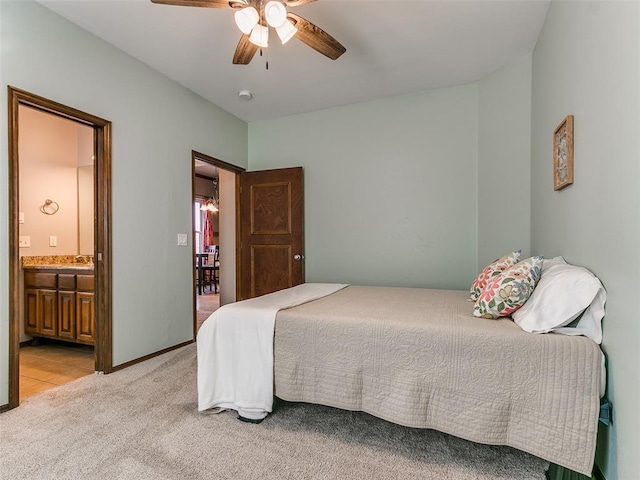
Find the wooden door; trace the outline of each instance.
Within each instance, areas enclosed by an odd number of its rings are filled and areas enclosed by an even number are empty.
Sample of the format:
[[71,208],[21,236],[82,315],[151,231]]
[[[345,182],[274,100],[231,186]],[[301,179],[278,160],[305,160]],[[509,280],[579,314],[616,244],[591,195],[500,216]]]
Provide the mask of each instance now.
[[304,283],[303,195],[303,172],[302,167],[241,173],[240,178],[240,252],[239,300],[246,299],[270,293]]

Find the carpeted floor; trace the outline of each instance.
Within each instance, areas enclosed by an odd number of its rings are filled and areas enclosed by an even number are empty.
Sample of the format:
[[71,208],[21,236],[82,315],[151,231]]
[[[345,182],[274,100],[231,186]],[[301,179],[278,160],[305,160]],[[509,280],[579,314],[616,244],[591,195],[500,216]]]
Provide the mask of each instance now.
[[0,415],[0,479],[252,479],[278,480],[287,479],[435,479],[439,480],[494,479],[515,480],[544,479],[547,462],[511,448],[476,444],[434,431],[397,426],[363,413],[351,412],[320,406],[279,402],[275,411],[260,426],[237,421],[235,413],[205,414],[197,412],[195,345],[191,345],[106,376],[92,375],[27,399],[20,407]]

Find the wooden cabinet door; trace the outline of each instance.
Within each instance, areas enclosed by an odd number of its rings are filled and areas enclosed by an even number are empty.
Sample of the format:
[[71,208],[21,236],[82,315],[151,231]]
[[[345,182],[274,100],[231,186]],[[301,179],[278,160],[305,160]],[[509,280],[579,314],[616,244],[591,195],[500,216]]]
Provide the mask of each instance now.
[[57,317],[58,313],[57,306],[57,290],[38,289],[38,311],[39,333],[46,335],[57,336]]
[[94,344],[95,321],[95,308],[94,293],[84,292],[76,292],[76,339],[80,342],[90,344]]
[[58,336],[66,339],[75,340],[76,324],[76,293],[69,291],[58,291]]
[[24,317],[25,333],[29,333],[34,334],[39,333],[40,328],[38,320],[39,317],[38,312],[38,289],[25,289],[24,296]]
[[239,299],[246,299],[270,293],[304,283],[303,196],[303,171],[301,167],[241,173],[240,178],[240,288]]

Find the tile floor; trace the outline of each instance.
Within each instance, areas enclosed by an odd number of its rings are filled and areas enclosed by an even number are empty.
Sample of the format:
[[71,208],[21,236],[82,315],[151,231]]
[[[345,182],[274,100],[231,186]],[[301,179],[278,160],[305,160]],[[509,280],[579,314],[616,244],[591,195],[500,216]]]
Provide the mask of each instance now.
[[49,389],[69,382],[81,377],[94,373],[94,349],[90,346],[61,342],[47,341],[43,340],[39,346],[27,346],[20,348],[19,357],[19,396],[21,401],[28,397]]

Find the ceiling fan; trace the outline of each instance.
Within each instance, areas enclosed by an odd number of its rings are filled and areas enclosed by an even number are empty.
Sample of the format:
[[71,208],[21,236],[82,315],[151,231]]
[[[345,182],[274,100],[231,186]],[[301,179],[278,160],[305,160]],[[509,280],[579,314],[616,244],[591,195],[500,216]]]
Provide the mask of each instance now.
[[208,0],[151,0],[152,3],[182,6],[235,9],[235,22],[243,34],[237,46],[233,59],[233,64],[248,65],[258,49],[268,47],[269,27],[275,29],[283,45],[294,36],[315,50],[331,59],[335,60],[345,52],[346,48],[330,35],[323,30],[297,14],[287,11],[287,7],[295,7],[316,1],[314,0]]

